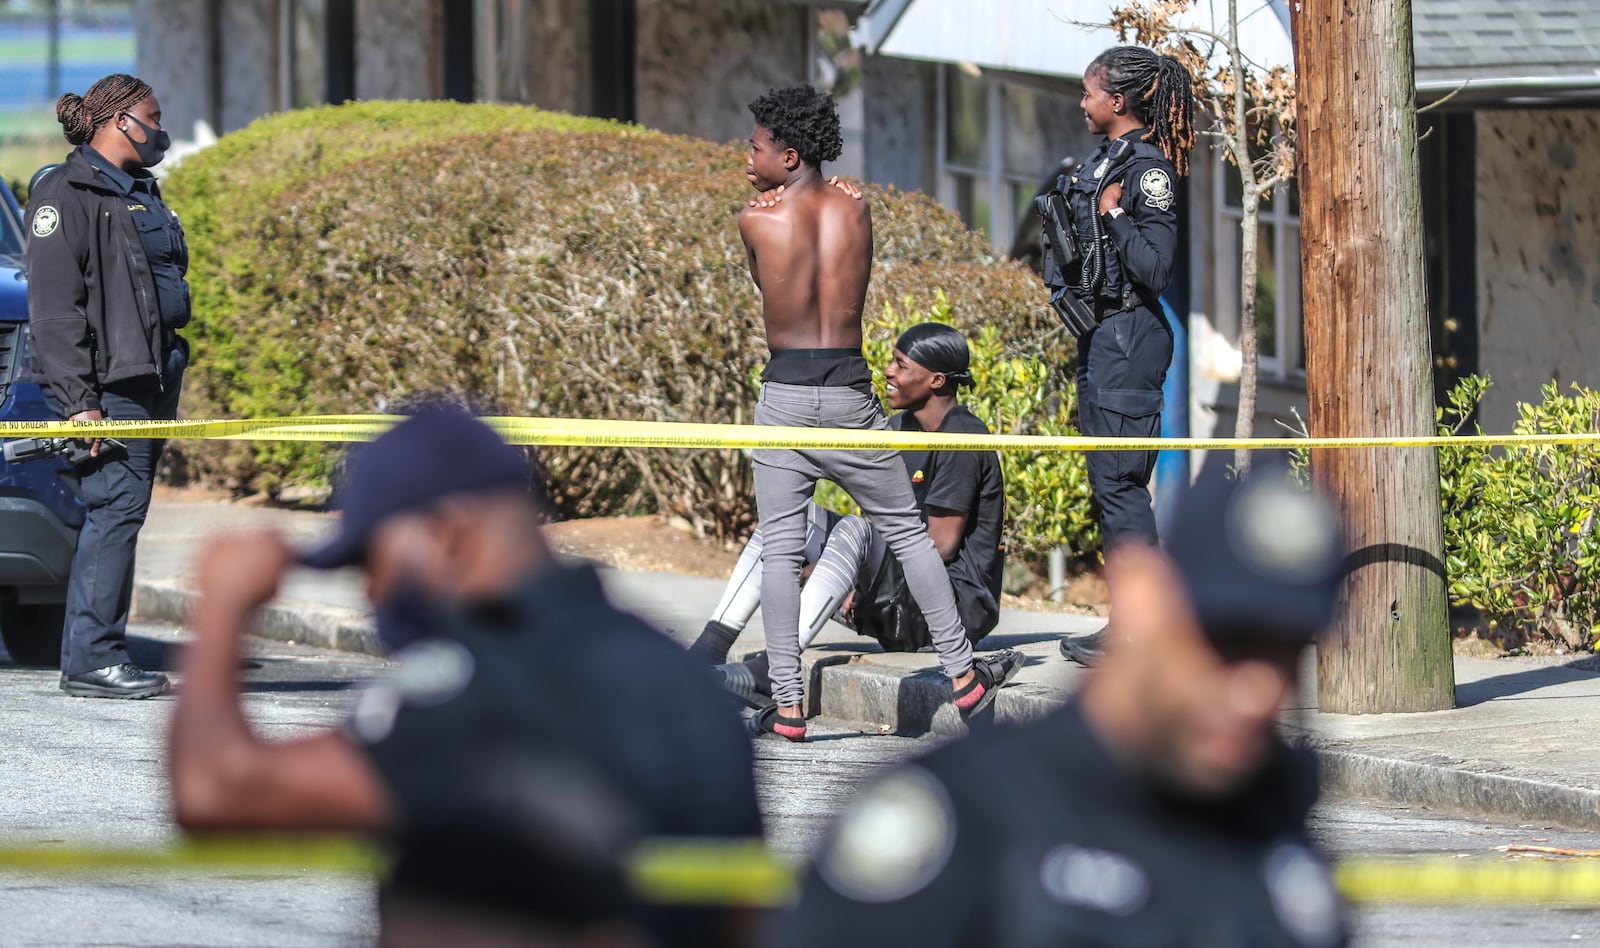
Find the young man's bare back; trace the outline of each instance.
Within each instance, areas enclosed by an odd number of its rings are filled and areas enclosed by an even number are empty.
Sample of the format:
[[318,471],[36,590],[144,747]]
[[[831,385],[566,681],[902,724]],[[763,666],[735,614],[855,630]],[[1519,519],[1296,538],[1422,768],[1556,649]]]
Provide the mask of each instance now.
[[[782,201],[762,201],[741,211],[739,222],[753,277],[763,293],[765,326],[772,357],[762,375],[762,394],[754,416],[758,425],[884,429],[888,422],[861,351],[863,310],[872,261],[872,224],[867,203],[828,185],[821,175],[821,162],[835,160],[843,147],[833,100],[805,84],[772,91],[750,104],[756,120],[746,164],[746,176],[764,196],[782,191]],[[771,689],[776,705],[756,718],[760,729],[797,741],[805,738],[799,653],[799,590],[809,506],[818,479],[827,478],[847,489],[900,562],[909,589],[923,614],[962,713],[980,711],[1023,661],[1017,652],[995,653],[975,662],[945,567],[929,535],[897,454],[892,451],[825,451],[762,449],[754,452],[756,499],[763,542],[761,587]]]
[[[740,230],[748,251],[752,275],[763,292],[763,308],[768,343],[770,350],[860,348],[862,341],[862,315],[872,262],[872,224],[869,204],[825,183],[818,170],[802,164],[781,181],[785,200],[770,207],[749,206],[740,213]],[[778,151],[764,128],[752,136],[751,159],[746,172],[758,188],[767,182],[751,166],[762,167],[767,155]]]

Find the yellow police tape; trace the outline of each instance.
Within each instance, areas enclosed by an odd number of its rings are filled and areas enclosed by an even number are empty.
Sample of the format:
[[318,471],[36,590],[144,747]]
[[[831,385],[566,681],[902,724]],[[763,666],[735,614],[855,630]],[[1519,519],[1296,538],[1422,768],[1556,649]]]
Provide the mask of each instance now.
[[[1435,856],[1367,856],[1343,858],[1333,869],[1337,887],[1353,903],[1600,905],[1600,860],[1492,857],[1485,859]],[[166,848],[111,849],[42,844],[0,845],[0,872],[60,874],[153,871],[319,872],[372,876],[381,875],[390,860],[382,848],[355,836],[196,836]],[[639,897],[656,904],[776,907],[791,901],[798,879],[798,869],[754,840],[684,840],[656,839],[634,849],[628,861],[629,881]]]
[[[1015,435],[984,435],[593,419],[490,417],[483,419],[511,443],[525,445],[642,448],[752,448],[829,449],[1077,451],[1120,450],[1260,450],[1457,447],[1506,445],[1522,447],[1600,445],[1600,433],[1541,433],[1498,435],[1435,435],[1408,437],[1151,438],[1145,439]],[[0,422],[0,438],[39,437],[97,437],[316,442],[353,442],[370,440],[400,419],[387,415],[329,415],[241,420],[57,422]]]

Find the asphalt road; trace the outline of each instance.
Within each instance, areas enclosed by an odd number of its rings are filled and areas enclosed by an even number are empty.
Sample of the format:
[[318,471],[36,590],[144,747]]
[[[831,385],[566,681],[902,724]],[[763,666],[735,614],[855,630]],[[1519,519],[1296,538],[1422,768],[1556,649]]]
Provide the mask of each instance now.
[[[41,876],[0,873],[0,946],[341,946],[368,942],[374,930],[371,887],[363,880],[317,874],[124,873],[113,876]],[[162,740],[171,701],[119,702],[66,698],[57,691],[55,672],[0,664],[0,838],[9,843],[127,846],[172,841],[162,769]],[[818,846],[831,816],[862,782],[881,767],[931,745],[926,741],[879,735],[823,723],[805,746],[765,738],[757,743],[760,788],[775,848],[798,858]],[[1314,832],[1335,853],[1417,852],[1486,854],[1496,845],[1513,842],[1600,850],[1600,834],[1452,819],[1360,801],[1326,802],[1316,817]],[[1364,945],[1528,945],[1600,941],[1600,911],[1481,907],[1396,907],[1365,910],[1357,920]],[[341,720],[352,683],[382,672],[382,663],[372,658],[259,641],[247,673],[249,710],[262,733],[282,737]],[[176,630],[143,626],[135,629],[134,658],[149,668],[171,668]]]

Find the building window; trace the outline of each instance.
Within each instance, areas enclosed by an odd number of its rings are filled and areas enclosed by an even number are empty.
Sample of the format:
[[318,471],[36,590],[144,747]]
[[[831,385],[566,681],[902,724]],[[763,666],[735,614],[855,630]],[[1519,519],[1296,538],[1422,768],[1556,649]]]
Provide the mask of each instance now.
[[[1275,190],[1271,199],[1261,202],[1258,212],[1256,323],[1259,367],[1262,377],[1280,379],[1303,378],[1305,365],[1300,284],[1300,235],[1298,197],[1292,182]],[[1237,343],[1239,329],[1242,219],[1242,190],[1237,169],[1217,158],[1213,191],[1218,211],[1215,224],[1217,314],[1229,323],[1223,331]]]
[[529,76],[530,38],[530,14],[526,0],[476,0],[474,22],[478,33],[474,59],[477,76],[475,94],[480,101],[526,103],[533,101]]
[[1027,209],[1041,182],[1050,176],[1075,143],[1082,120],[1074,89],[1049,88],[980,71],[971,66],[946,66],[939,71],[939,196],[942,203],[958,212],[968,226],[985,234],[997,251],[1010,251],[1020,227],[1033,225]]
[[284,110],[311,107],[324,103],[324,10],[322,0],[282,0],[277,7],[279,16],[280,68],[279,107]]

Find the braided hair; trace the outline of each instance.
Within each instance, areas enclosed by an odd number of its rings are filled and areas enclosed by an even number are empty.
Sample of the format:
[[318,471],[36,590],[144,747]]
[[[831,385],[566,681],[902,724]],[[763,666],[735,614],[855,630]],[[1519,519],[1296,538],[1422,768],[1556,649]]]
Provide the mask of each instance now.
[[1086,71],[1099,79],[1110,93],[1122,94],[1130,104],[1134,116],[1149,127],[1143,140],[1153,140],[1174,167],[1180,177],[1188,176],[1189,154],[1195,140],[1193,115],[1194,103],[1191,75],[1178,59],[1139,46],[1119,46],[1108,49],[1095,58]]
[[57,118],[63,129],[64,136],[70,144],[79,145],[90,140],[97,131],[119,113],[126,111],[153,94],[150,84],[130,75],[118,73],[106,76],[93,84],[83,96],[68,92],[59,97],[56,107]]

